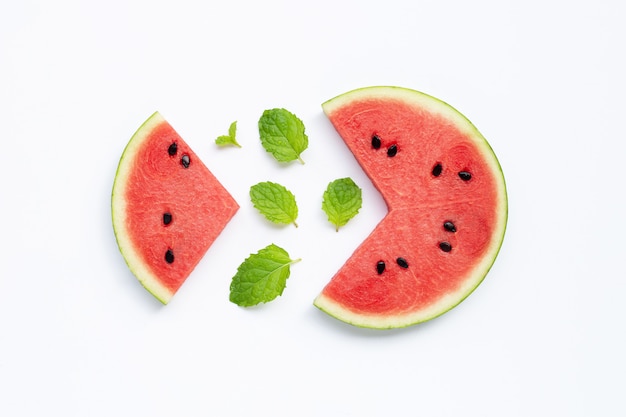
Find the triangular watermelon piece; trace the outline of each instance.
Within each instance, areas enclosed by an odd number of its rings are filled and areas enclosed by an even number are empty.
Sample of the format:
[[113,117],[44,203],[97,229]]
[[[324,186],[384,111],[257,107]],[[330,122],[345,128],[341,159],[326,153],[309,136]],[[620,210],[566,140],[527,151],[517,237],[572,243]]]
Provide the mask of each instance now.
[[322,107],[327,116],[386,202],[389,212],[331,280],[314,302],[317,307],[339,319],[357,326],[376,328],[404,327],[434,318],[453,308],[470,294],[482,281],[494,262],[503,241],[507,219],[507,198],[505,182],[498,160],[485,139],[465,117],[446,103],[417,91],[395,87],[369,87],[348,92],[324,103]]
[[118,245],[130,269],[145,288],[164,304],[168,303],[239,208],[238,204],[174,129],[159,113],[155,112],[133,135],[122,154],[117,171],[112,192],[112,221]]

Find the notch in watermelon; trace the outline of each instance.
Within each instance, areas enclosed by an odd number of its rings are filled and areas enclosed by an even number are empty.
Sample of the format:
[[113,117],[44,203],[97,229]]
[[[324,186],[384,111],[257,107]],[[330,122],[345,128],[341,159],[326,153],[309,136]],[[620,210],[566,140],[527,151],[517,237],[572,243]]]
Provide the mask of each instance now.
[[174,129],[159,113],[155,112],[139,128],[129,141],[120,159],[112,191],[112,222],[118,246],[129,268],[145,288],[164,304],[168,303],[239,208],[238,204]]
[[426,321],[441,315],[459,304],[481,283],[493,264],[503,242],[508,212],[506,185],[499,162],[486,140],[470,121],[449,105],[424,93],[404,88],[382,86],[353,90],[323,103],[323,110],[341,137],[387,203],[388,213],[334,276],[314,301],[315,306],[332,316],[356,326],[382,329],[404,327]]

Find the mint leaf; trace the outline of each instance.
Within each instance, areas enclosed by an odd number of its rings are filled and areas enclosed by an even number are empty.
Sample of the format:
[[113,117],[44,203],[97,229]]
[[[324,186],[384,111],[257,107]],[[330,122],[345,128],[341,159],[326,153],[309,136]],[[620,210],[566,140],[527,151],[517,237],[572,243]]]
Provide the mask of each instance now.
[[245,307],[269,302],[282,294],[286,286],[286,282],[290,275],[290,265],[301,260],[300,259],[292,260],[287,252],[274,244],[270,244],[255,254],[251,254],[238,268],[236,275],[231,280],[229,301]]
[[237,142],[236,138],[237,120],[231,123],[229,128],[228,135],[222,135],[218,137],[214,142],[219,146],[233,145],[237,147],[241,148],[241,145]]
[[275,223],[287,224],[292,223],[298,228],[296,221],[298,214],[298,209],[294,194],[283,186],[279,184],[267,181],[268,182],[261,182],[251,187],[249,194],[254,207],[269,220]]
[[328,184],[327,188],[323,195],[322,209],[328,215],[328,220],[336,226],[336,231],[338,231],[339,227],[344,225],[358,213],[362,205],[362,190],[355,184],[351,178],[343,178],[335,180]]
[[289,162],[297,159],[300,163],[305,164],[300,155],[308,146],[308,139],[303,122],[296,116],[287,110],[282,108],[274,108],[276,109],[265,110],[258,122],[260,137],[262,144],[266,151],[270,153],[280,162]]

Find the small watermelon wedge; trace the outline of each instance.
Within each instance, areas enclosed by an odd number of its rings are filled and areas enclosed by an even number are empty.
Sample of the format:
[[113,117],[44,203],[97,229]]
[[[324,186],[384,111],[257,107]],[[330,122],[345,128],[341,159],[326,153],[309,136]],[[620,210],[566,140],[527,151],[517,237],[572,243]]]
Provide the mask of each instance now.
[[189,146],[159,112],[155,112],[139,128],[129,141],[120,159],[112,191],[112,219],[114,231],[119,248],[129,268],[145,288],[164,304],[168,303],[197,265],[206,252],[239,208],[238,204]]
[[340,136],[383,197],[389,212],[328,283],[314,302],[318,308],[339,319],[356,326],[381,329],[405,327],[432,319],[448,311],[460,303],[482,282],[495,260],[504,238],[508,214],[507,191],[501,167],[493,151],[485,139],[471,122],[451,106],[429,95],[407,88],[380,86],[353,90],[323,103],[322,108]]

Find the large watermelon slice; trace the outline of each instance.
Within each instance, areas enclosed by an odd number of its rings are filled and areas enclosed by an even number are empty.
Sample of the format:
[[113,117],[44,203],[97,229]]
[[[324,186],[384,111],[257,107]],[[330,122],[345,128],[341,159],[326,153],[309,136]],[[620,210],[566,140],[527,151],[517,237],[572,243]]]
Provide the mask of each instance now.
[[122,154],[117,171],[112,192],[112,219],[115,234],[119,248],[132,272],[148,291],[165,305],[171,299],[239,208],[238,204],[173,128],[159,113],[155,112],[133,135]]
[[318,308],[339,319],[357,326],[376,328],[404,327],[431,319],[451,309],[468,296],[482,281],[494,262],[503,241],[507,218],[507,196],[504,178],[497,158],[485,139],[465,117],[446,103],[417,91],[396,87],[371,87],[349,91],[322,104],[325,113],[387,203],[388,213],[330,281],[314,302]]

